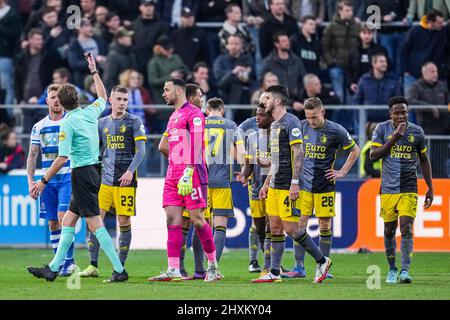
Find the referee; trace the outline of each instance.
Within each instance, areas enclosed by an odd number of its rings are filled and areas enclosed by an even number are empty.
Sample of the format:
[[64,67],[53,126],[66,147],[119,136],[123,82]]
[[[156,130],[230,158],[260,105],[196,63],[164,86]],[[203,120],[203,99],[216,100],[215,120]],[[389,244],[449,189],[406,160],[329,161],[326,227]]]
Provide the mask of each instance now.
[[38,278],[44,278],[48,281],[54,281],[58,274],[57,272],[72,242],[75,232],[75,225],[80,217],[85,217],[90,231],[94,233],[113,266],[114,270],[111,278],[107,282],[120,282],[128,280],[128,275],[121,263],[114,247],[112,240],[103,224],[99,210],[98,196],[101,180],[101,167],[99,159],[99,142],[97,118],[105,109],[107,93],[97,70],[95,60],[91,53],[85,54],[89,69],[93,77],[98,98],[94,103],[84,108],[79,107],[77,93],[75,87],[70,84],[64,84],[58,90],[57,95],[60,102],[68,113],[60,128],[59,139],[59,154],[41,180],[34,184],[31,194],[33,198],[37,198],[47,184],[64,165],[70,156],[70,165],[72,169],[72,192],[70,206],[62,222],[62,230],[59,245],[55,257],[49,264],[39,268],[33,267],[27,267],[28,271]]

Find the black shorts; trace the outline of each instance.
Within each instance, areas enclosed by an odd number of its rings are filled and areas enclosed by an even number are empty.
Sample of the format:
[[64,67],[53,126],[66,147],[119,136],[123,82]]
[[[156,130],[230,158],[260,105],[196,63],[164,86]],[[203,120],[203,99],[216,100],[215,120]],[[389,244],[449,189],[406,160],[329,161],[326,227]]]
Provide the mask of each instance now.
[[72,212],[82,217],[91,217],[100,215],[98,197],[98,195],[101,183],[101,167],[99,163],[98,165],[89,165],[72,169],[71,177],[72,179],[72,194],[69,209]]

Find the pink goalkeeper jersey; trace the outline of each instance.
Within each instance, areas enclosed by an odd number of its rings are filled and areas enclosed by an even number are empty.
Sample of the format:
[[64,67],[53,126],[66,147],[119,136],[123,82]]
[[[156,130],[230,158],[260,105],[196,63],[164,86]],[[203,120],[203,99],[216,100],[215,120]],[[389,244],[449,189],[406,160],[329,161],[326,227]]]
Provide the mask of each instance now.
[[206,184],[208,183],[205,159],[204,158],[204,141],[205,119],[203,114],[200,109],[186,102],[179,110],[174,112],[170,117],[165,134],[168,136],[169,152],[169,164],[166,179],[180,179],[187,165],[195,165],[195,173],[197,173],[201,184]]

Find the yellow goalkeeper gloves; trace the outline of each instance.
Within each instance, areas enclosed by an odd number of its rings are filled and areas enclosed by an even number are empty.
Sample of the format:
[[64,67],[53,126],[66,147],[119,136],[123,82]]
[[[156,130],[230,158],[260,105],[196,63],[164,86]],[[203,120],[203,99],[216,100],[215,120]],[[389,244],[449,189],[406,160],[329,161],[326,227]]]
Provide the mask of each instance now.
[[192,178],[194,171],[194,169],[188,167],[183,171],[183,175],[180,179],[177,186],[179,195],[184,196],[191,194],[193,190],[193,185]]

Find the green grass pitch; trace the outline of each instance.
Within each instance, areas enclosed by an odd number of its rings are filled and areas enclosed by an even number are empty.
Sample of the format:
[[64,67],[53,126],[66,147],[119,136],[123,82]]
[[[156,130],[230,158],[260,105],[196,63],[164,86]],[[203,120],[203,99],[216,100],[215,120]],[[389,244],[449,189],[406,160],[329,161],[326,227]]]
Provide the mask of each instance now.
[[[331,271],[336,279],[326,280],[321,284],[313,284],[314,262],[307,256],[307,279],[283,279],[282,283],[262,284],[254,284],[249,281],[257,276],[248,272],[248,254],[246,250],[234,250],[224,253],[220,266],[225,278],[217,283],[205,283],[201,281],[187,281],[176,283],[148,283],[147,277],[156,275],[166,267],[165,252],[161,250],[131,251],[126,266],[131,279],[126,283],[105,284],[101,282],[110,276],[112,269],[105,256],[101,253],[99,278],[81,279],[80,289],[70,290],[67,286],[67,278],[57,278],[55,282],[49,283],[42,279],[35,279],[25,269],[27,265],[39,266],[50,261],[53,255],[51,250],[0,249],[0,299],[156,299],[160,300],[171,299],[256,300],[279,299],[450,299],[450,253],[418,253],[414,254],[411,272],[414,282],[409,285],[388,285],[384,283],[387,270],[384,254],[380,253],[368,254],[332,254],[334,264]],[[366,281],[369,276],[366,269],[373,264],[381,268],[381,289],[367,289]],[[77,264],[83,269],[88,263],[88,249],[77,249],[76,254]],[[293,264],[293,252],[287,251],[283,263],[288,268]],[[192,272],[193,261],[191,252],[187,252],[186,264],[188,271]]]

